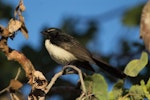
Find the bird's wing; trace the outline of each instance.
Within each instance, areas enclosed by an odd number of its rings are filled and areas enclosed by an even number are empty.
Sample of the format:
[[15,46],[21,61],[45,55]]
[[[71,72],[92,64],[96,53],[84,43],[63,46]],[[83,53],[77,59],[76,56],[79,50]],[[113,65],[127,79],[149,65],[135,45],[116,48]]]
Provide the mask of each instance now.
[[94,63],[94,62],[91,57],[92,57],[90,53],[91,52],[87,52],[89,51],[87,50],[75,39],[71,36],[67,35],[66,37],[66,34],[64,39],[63,36],[64,35],[61,35],[56,38],[58,39],[53,39],[53,41],[51,41],[52,43],[56,45],[61,47],[67,51],[71,53],[80,60],[87,61],[93,63]]
[[50,41],[54,44],[60,47],[61,47],[67,51],[71,53],[81,61],[86,62],[86,61],[97,65],[107,72],[111,74],[120,78],[124,78],[126,75],[120,71],[118,69],[114,68],[108,64],[102,61],[102,60],[92,56],[80,43],[72,37],[67,35],[67,37],[65,34],[65,38],[61,37],[64,35],[60,35],[55,39],[52,40],[54,41]]

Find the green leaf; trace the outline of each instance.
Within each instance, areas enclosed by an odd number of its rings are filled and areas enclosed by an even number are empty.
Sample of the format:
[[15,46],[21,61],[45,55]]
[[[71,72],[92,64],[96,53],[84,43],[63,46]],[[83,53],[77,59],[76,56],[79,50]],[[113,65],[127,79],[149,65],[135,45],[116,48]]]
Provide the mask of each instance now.
[[149,80],[147,82],[146,86],[149,93],[150,93],[150,77]]
[[141,58],[140,59],[136,59],[129,62],[126,67],[124,71],[125,74],[132,77],[136,77],[143,68],[147,65],[148,61],[148,54],[146,52],[142,52]]
[[130,97],[131,100],[143,100],[144,94],[144,90],[143,92],[142,86],[137,85],[133,85],[130,89],[129,91]]
[[87,91],[91,93],[89,94],[93,94],[98,100],[107,100],[108,98],[108,96],[107,91],[108,93],[107,89],[107,85],[106,81],[105,81],[103,76],[99,74],[92,74],[94,75],[85,77],[85,80],[84,80],[86,87]]
[[146,98],[149,100],[150,100],[150,95],[148,91],[147,86],[144,81],[145,80],[142,80],[140,81],[141,85],[142,88]]
[[109,94],[109,100],[117,100],[122,97],[123,91],[123,87],[124,83],[123,85],[123,80],[119,80],[114,86],[112,90]]

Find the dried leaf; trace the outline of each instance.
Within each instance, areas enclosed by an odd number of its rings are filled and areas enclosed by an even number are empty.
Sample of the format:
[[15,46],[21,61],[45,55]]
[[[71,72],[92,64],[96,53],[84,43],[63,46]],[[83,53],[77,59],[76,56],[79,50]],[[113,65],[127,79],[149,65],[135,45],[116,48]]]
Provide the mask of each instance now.
[[15,90],[21,89],[20,88],[24,85],[22,83],[17,80],[13,79],[10,81],[9,87]]
[[47,80],[43,74],[44,73],[42,73],[39,71],[34,71],[33,74],[33,81],[32,79],[33,82],[31,83],[34,83],[34,86],[32,86],[38,89],[42,89],[46,87],[48,83]]
[[23,3],[23,1],[20,1],[19,7],[22,12],[25,11],[25,7]]
[[0,40],[0,50],[6,54],[7,56],[9,53],[9,49],[7,45],[7,39],[2,37]]
[[28,31],[24,24],[20,27],[22,28],[20,29],[22,33],[25,37],[27,40],[28,38]]
[[14,13],[14,17],[18,16],[17,15],[17,12],[19,8],[19,5],[18,5],[15,10]]
[[22,15],[21,12],[25,11],[25,7],[23,3],[23,0],[20,0],[20,1],[16,8],[14,12],[14,14],[15,18],[18,14],[18,16]]
[[[21,22],[17,20],[11,19],[8,25],[8,27],[7,27],[10,33],[13,33],[17,31],[21,28],[22,24]],[[10,36],[11,36],[11,35],[10,34]]]
[[24,18],[21,14],[19,17],[19,19],[23,24],[24,22]]
[[28,38],[28,31],[24,23],[24,17],[21,15],[20,14],[19,19],[22,23],[21,29],[20,29],[23,34],[27,40]]
[[8,29],[3,27],[3,26],[0,25],[0,36],[7,37],[8,37],[10,33]]
[[[18,21],[22,24],[18,25],[19,27],[15,28],[18,30],[19,28],[21,32],[22,32],[26,39],[28,38],[28,31],[24,23],[24,16],[23,18],[22,13],[25,9],[25,7],[23,3],[23,0],[20,0],[20,1],[17,7],[16,8],[14,14],[16,18],[17,14],[19,18]],[[11,29],[11,31],[12,31],[12,30]],[[14,30],[13,29],[13,31],[14,31]]]
[[140,31],[140,36],[144,41],[146,49],[150,52],[150,1],[148,1],[146,5],[145,5],[143,9],[141,18]]

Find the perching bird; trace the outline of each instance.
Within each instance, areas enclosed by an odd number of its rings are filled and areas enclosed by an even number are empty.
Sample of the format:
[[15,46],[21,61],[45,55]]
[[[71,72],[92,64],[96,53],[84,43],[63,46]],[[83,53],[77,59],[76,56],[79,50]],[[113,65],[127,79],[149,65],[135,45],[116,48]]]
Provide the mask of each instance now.
[[86,49],[73,37],[71,35],[67,34],[61,30],[57,28],[50,28],[41,32],[44,34],[46,38],[45,41],[45,46],[52,59],[58,63],[59,64],[63,65],[72,64],[78,67],[82,67],[82,68],[94,71],[94,70],[90,64],[94,64],[98,66],[110,74],[115,76],[119,78],[125,78],[126,75],[124,73],[117,69],[111,66],[100,59],[95,57]]

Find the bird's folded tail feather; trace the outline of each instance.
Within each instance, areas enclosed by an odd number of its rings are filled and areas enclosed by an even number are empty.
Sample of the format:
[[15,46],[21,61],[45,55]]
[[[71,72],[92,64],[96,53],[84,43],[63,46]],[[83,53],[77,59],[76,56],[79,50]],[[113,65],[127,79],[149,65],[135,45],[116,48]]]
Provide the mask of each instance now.
[[96,64],[98,66],[103,70],[114,76],[118,78],[121,78],[122,79],[126,77],[126,75],[121,71],[120,70],[113,67],[100,59],[99,59],[95,57],[93,57],[93,60]]

